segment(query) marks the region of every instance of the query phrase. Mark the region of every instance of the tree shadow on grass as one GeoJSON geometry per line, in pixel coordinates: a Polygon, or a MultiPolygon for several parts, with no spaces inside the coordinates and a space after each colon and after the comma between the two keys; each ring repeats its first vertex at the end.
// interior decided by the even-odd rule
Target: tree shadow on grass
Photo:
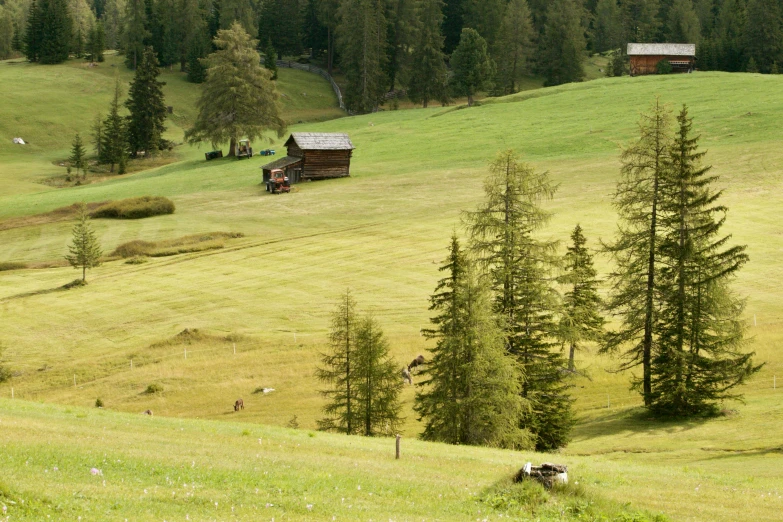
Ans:
{"type": "Polygon", "coordinates": [[[39,290],[17,294],[0,299],[0,302],[4,302],[36,296],[49,294],[68,290],[87,285],[80,278],[59,287],[39,290]]]}

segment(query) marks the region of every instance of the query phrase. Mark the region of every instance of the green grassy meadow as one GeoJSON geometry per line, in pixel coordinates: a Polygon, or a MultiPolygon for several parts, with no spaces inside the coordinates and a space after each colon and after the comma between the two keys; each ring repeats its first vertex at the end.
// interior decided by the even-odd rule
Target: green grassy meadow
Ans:
{"type": "MultiPolygon", "coordinates": [[[[71,235],[69,221],[2,228],[2,220],[36,215],[72,204],[148,195],[169,197],[178,206],[175,214],[134,221],[94,220],[105,253],[130,240],[160,241],[216,231],[244,234],[219,249],[151,259],[139,266],[115,260],[89,272],[87,288],[62,290],[77,274],[71,267],[0,271],[0,338],[5,362],[16,375],[0,388],[0,430],[6,497],[31,498],[39,510],[16,518],[91,510],[90,520],[133,513],[129,519],[262,520],[255,510],[272,503],[267,519],[329,519],[466,520],[524,515],[485,507],[479,498],[528,460],[566,462],[579,481],[609,505],[665,513],[673,520],[779,520],[783,502],[779,477],[783,459],[783,390],[772,385],[783,376],[781,263],[783,226],[777,216],[783,175],[783,76],[713,73],[660,77],[602,79],[482,101],[482,106],[403,110],[336,119],[333,105],[288,106],[293,131],[348,132],[356,146],[351,178],[297,185],[291,194],[271,196],[260,186],[263,159],[202,161],[204,148],[177,147],[177,163],[80,187],[55,189],[38,182],[59,169],[75,130],[86,132],[94,112],[107,106],[113,69],[87,70],[71,65],[48,68],[0,62],[0,89],[13,94],[0,110],[0,262],[44,263],[62,259],[71,235]],[[615,217],[609,200],[618,176],[619,147],[634,137],[636,121],[657,95],[676,109],[687,102],[730,209],[726,228],[738,243],[747,244],[751,261],[737,279],[737,288],[746,298],[751,347],[766,367],[743,389],[747,403],[726,403],[727,416],[705,421],[663,422],[641,416],[638,397],[628,389],[629,374],[610,373],[613,361],[586,351],[579,356],[590,377],[574,381],[579,418],[573,442],[558,455],[527,455],[477,448],[454,448],[414,441],[421,428],[412,411],[413,388],[404,389],[407,417],[403,433],[412,458],[403,465],[393,461],[393,441],[352,439],[312,432],[322,404],[313,372],[325,345],[329,316],[339,293],[351,287],[361,307],[379,318],[401,365],[429,348],[418,332],[428,321],[427,306],[451,232],[460,229],[460,214],[480,202],[487,163],[499,149],[512,148],[560,184],[544,236],[564,240],[579,221],[593,246],[613,233],[615,217]],[[88,472],[102,462],[106,486],[88,472]],[[16,134],[32,141],[28,148],[9,144],[16,134]],[[247,409],[235,414],[230,405],[243,396],[247,409]],[[149,384],[164,386],[161,394],[143,394],[149,384]],[[181,483],[200,485],[189,498],[181,483]],[[51,473],[54,465],[70,473],[62,479],[51,473]],[[301,430],[284,429],[295,415],[301,430]],[[148,407],[156,413],[153,419],[137,415],[148,407]],[[263,386],[276,389],[270,394],[252,393],[263,386]],[[202,336],[177,335],[195,327],[202,336]],[[107,409],[91,408],[100,397],[107,409]]],[[[192,117],[196,90],[167,72],[167,98],[176,110],[169,134],[176,142],[192,117]]],[[[311,76],[291,78],[287,94],[325,92],[311,76]]],[[[607,272],[606,259],[597,258],[599,270],[607,272]]],[[[525,517],[553,519],[543,511],[525,517]]]]}

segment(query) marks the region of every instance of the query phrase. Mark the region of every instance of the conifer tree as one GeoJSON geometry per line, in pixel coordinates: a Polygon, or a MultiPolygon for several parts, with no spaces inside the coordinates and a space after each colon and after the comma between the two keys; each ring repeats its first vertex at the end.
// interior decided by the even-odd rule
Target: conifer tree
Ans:
{"type": "Polygon", "coordinates": [[[392,435],[398,431],[401,421],[401,403],[399,397],[403,384],[396,364],[389,354],[389,346],[377,321],[370,316],[366,316],[358,321],[356,329],[356,356],[355,360],[356,378],[356,414],[358,418],[360,433],[365,436],[392,435]]]}
{"type": "Polygon", "coordinates": [[[573,371],[575,367],[575,353],[580,347],[580,343],[587,341],[598,342],[603,340],[605,319],[599,314],[603,304],[597,290],[597,273],[593,266],[592,255],[586,247],[586,240],[581,226],[577,225],[571,235],[571,243],[568,247],[564,260],[564,273],[558,278],[558,282],[567,286],[564,294],[559,336],[569,347],[568,368],[573,371]]]}
{"type": "Polygon", "coordinates": [[[633,381],[634,386],[640,389],[645,405],[650,406],[652,398],[651,363],[655,347],[654,328],[657,303],[656,287],[660,269],[658,217],[661,193],[661,181],[670,149],[671,113],[657,98],[648,114],[642,115],[639,125],[639,140],[623,151],[621,177],[614,195],[614,205],[619,214],[618,237],[615,242],[605,245],[606,251],[613,257],[616,267],[611,274],[612,292],[607,307],[621,322],[619,329],[609,334],[604,351],[613,352],[624,349],[621,370],[642,366],[642,379],[633,381]]]}
{"type": "Polygon", "coordinates": [[[3,60],[11,56],[11,55],[14,50],[14,39],[16,38],[14,22],[10,12],[2,6],[0,6],[0,60],[3,60]]]}
{"type": "Polygon", "coordinates": [[[211,46],[209,42],[203,37],[199,35],[195,37],[188,49],[187,62],[187,81],[194,83],[203,83],[206,79],[206,75],[207,67],[205,63],[205,59],[209,52],[211,46]]]}
{"type": "MultiPolygon", "coordinates": [[[[249,35],[256,35],[258,30],[255,12],[250,0],[220,0],[219,2],[219,29],[228,30],[233,27],[234,22],[238,22],[249,35]]],[[[298,5],[298,2],[290,2],[291,4],[298,5]]],[[[269,1],[279,1],[277,0],[266,0],[269,1]]]]}
{"type": "Polygon", "coordinates": [[[42,21],[41,6],[37,0],[33,0],[30,4],[24,41],[24,51],[28,61],[33,62],[38,62],[40,57],[40,53],[42,33],[42,21]]]}
{"type": "Polygon", "coordinates": [[[326,58],[327,64],[327,72],[331,75],[333,71],[336,42],[336,36],[338,32],[338,27],[340,19],[340,0],[318,0],[318,5],[317,14],[320,21],[326,28],[327,32],[327,54],[326,58]]]}
{"type": "Polygon", "coordinates": [[[144,51],[145,42],[151,35],[148,26],[145,0],[127,0],[125,15],[126,24],[124,32],[124,39],[125,61],[127,67],[131,69],[135,69],[139,62],[144,51]]]}
{"type": "Polygon", "coordinates": [[[718,61],[720,69],[733,72],[744,70],[743,55],[743,49],[745,40],[746,13],[744,0],[724,0],[721,5],[716,22],[715,33],[719,41],[719,56],[718,61]]]}
{"type": "Polygon", "coordinates": [[[545,85],[550,86],[579,81],[584,78],[583,60],[585,47],[584,30],[581,24],[580,8],[575,0],[553,0],[547,11],[547,18],[544,34],[541,40],[541,69],[545,78],[545,85]]]}
{"type": "Polygon", "coordinates": [[[103,123],[102,139],[101,143],[99,161],[110,164],[110,172],[114,172],[114,166],[124,161],[128,153],[127,137],[127,133],[125,125],[125,119],[119,113],[121,90],[120,81],[118,77],[115,82],[115,92],[111,103],[109,112],[103,123]]]}
{"type": "Polygon", "coordinates": [[[443,10],[444,20],[442,25],[444,38],[444,51],[447,55],[451,55],[458,45],[460,40],[462,31],[464,24],[464,0],[444,0],[444,6],[443,10]]]}
{"type": "Polygon", "coordinates": [[[416,15],[416,5],[420,0],[387,0],[386,16],[388,27],[386,40],[387,54],[385,68],[388,84],[388,90],[393,91],[398,87],[398,83],[404,82],[408,75],[411,60],[410,51],[416,38],[415,33],[419,24],[416,15]]]}
{"type": "Polygon", "coordinates": [[[103,129],[103,118],[101,114],[96,114],[91,129],[91,135],[94,148],[97,157],[99,161],[102,161],[102,155],[103,129]]]}
{"type": "Polygon", "coordinates": [[[720,236],[728,208],[718,203],[721,193],[710,187],[718,178],[709,174],[710,167],[701,164],[705,153],[698,151],[698,136],[692,135],[692,120],[688,115],[687,107],[683,107],[677,118],[678,124],[664,170],[660,211],[662,270],[657,286],[661,298],[656,323],[659,339],[657,352],[652,361],[653,384],[650,409],[657,413],[679,416],[688,416],[714,411],[718,400],[742,398],[732,390],[760,369],[752,363],[753,352],[743,352],[745,330],[741,319],[744,303],[730,291],[730,282],[736,273],[748,260],[745,246],[727,246],[731,236],[720,236]]]}
{"type": "Polygon", "coordinates": [[[86,168],[86,152],[84,148],[82,140],[78,132],[77,132],[72,143],[71,155],[69,159],[71,166],[75,168],[77,177],[79,176],[79,170],[82,170],[85,175],[84,169],[86,168]]]}
{"type": "Polygon", "coordinates": [[[277,61],[277,53],[275,49],[272,44],[271,39],[269,39],[266,46],[264,50],[264,67],[272,73],[271,80],[277,80],[278,76],[277,61]]]}
{"type": "Polygon", "coordinates": [[[274,49],[281,55],[299,55],[302,50],[302,13],[299,3],[286,0],[268,0],[263,3],[260,13],[258,28],[258,41],[265,44],[270,40],[274,49]],[[285,20],[285,30],[280,29],[280,20],[285,20]]]}
{"type": "Polygon", "coordinates": [[[600,53],[621,48],[623,41],[623,29],[621,16],[621,10],[618,4],[617,0],[598,0],[596,8],[592,45],[593,50],[600,53]]]}
{"type": "Polygon", "coordinates": [[[697,14],[694,8],[692,0],[674,0],[672,5],[669,9],[666,30],[668,36],[667,40],[671,42],[688,43],[700,44],[701,38],[701,23],[697,14]]]}
{"type": "Polygon", "coordinates": [[[660,0],[628,0],[623,2],[623,10],[624,22],[626,30],[626,41],[631,42],[647,43],[655,41],[659,32],[660,22],[658,18],[658,14],[660,10],[660,0]]]}
{"type": "Polygon", "coordinates": [[[323,410],[325,417],[317,421],[320,430],[337,431],[348,435],[357,434],[362,429],[358,406],[356,402],[356,389],[358,382],[356,367],[356,338],[359,319],[356,310],[356,302],[348,289],[340,298],[339,304],[333,313],[329,340],[330,352],[321,355],[321,364],[316,370],[316,377],[328,387],[320,392],[328,401],[323,410]]]}
{"type": "Polygon", "coordinates": [[[532,50],[531,46],[534,34],[531,15],[526,0],[511,0],[507,7],[499,31],[495,54],[498,71],[497,88],[500,94],[509,94],[517,92],[517,81],[519,77],[527,68],[527,61],[531,55],[532,50]]]}
{"type": "Polygon", "coordinates": [[[554,254],[555,243],[538,239],[533,234],[543,227],[551,216],[540,207],[540,201],[552,198],[556,188],[550,182],[546,173],[537,173],[529,166],[520,162],[513,150],[501,151],[490,165],[490,174],[485,183],[486,198],[476,211],[467,214],[466,219],[471,237],[471,247],[488,271],[495,302],[494,310],[502,318],[505,329],[505,348],[521,365],[524,376],[520,394],[531,406],[521,417],[520,425],[534,434],[536,448],[540,450],[554,449],[567,444],[573,419],[564,371],[566,364],[556,344],[557,326],[554,314],[559,305],[557,294],[551,286],[552,270],[557,261],[554,254]]]}
{"type": "Polygon", "coordinates": [[[464,27],[468,27],[476,30],[486,41],[489,49],[495,49],[497,33],[501,25],[505,8],[507,4],[507,0],[463,0],[462,4],[464,27]]]}
{"type": "Polygon", "coordinates": [[[752,71],[751,67],[747,67],[747,72],[756,72],[769,73],[773,62],[780,62],[783,58],[783,15],[781,3],[777,0],[748,0],[747,7],[747,20],[744,33],[746,55],[753,60],[758,71],[752,71]]]}
{"type": "Polygon", "coordinates": [[[105,34],[102,22],[99,21],[91,27],[88,40],[87,49],[87,53],[89,56],[91,62],[104,62],[105,34]]]}
{"type": "Polygon", "coordinates": [[[440,28],[443,22],[443,16],[441,11],[443,4],[442,0],[419,0],[417,7],[417,16],[419,23],[417,34],[411,59],[411,70],[408,85],[408,98],[415,103],[421,103],[425,109],[431,100],[435,100],[445,104],[448,100],[447,86],[448,76],[443,49],[444,40],[440,28]]]}
{"type": "Polygon", "coordinates": [[[385,93],[387,77],[385,71],[386,59],[386,41],[387,23],[385,15],[385,2],[381,0],[344,0],[341,6],[341,19],[337,42],[339,47],[341,64],[346,76],[345,103],[348,110],[357,113],[368,113],[377,109],[385,93]]]}
{"type": "Polygon", "coordinates": [[[95,267],[100,266],[100,259],[102,252],[100,244],[89,220],[89,216],[87,212],[86,205],[82,203],[79,207],[78,212],[77,221],[72,230],[72,244],[68,246],[69,255],[64,256],[71,266],[78,269],[82,268],[82,282],[86,284],[86,270],[95,267]]]}
{"type": "Polygon", "coordinates": [[[43,64],[56,64],[61,63],[68,59],[71,46],[72,30],[72,20],[65,0],[41,0],[40,20],[39,51],[38,61],[43,64]]]}
{"type": "Polygon", "coordinates": [[[162,91],[163,82],[158,81],[159,72],[157,57],[152,47],[146,47],[134,75],[125,104],[130,113],[127,119],[126,128],[130,153],[135,157],[141,151],[146,151],[147,155],[159,150],[163,133],[165,130],[166,108],[162,91]]]}
{"type": "Polygon", "coordinates": [[[189,143],[208,141],[215,147],[222,143],[230,142],[229,156],[235,156],[236,141],[243,137],[252,140],[259,138],[268,130],[274,130],[280,138],[285,130],[285,124],[280,115],[279,95],[271,78],[271,73],[262,67],[259,54],[256,50],[257,44],[236,21],[229,30],[220,30],[214,42],[218,49],[205,60],[208,65],[207,77],[198,105],[199,113],[194,125],[185,135],[189,143]]]}
{"type": "Polygon", "coordinates": [[[526,405],[520,394],[521,373],[519,367],[512,357],[505,353],[502,330],[491,310],[492,304],[455,234],[451,241],[448,258],[439,270],[445,273],[430,299],[430,310],[436,315],[430,319],[433,328],[422,330],[426,338],[437,341],[430,360],[422,372],[426,379],[418,384],[422,389],[417,392],[414,408],[420,419],[425,421],[424,439],[449,443],[495,446],[526,450],[532,446],[530,433],[519,428],[519,420],[526,405]]]}
{"type": "MultiPolygon", "coordinates": [[[[205,48],[204,42],[208,43],[207,38],[206,10],[204,5],[198,0],[176,0],[177,18],[177,22],[175,34],[179,40],[177,50],[180,67],[180,71],[185,72],[190,60],[190,52],[192,47],[205,48]]],[[[208,53],[207,49],[204,49],[203,54],[200,54],[199,58],[205,57],[208,53]]]]}
{"type": "Polygon", "coordinates": [[[468,100],[468,106],[472,106],[474,94],[487,86],[494,73],[495,66],[488,53],[486,41],[474,29],[464,28],[462,33],[459,44],[453,53],[450,61],[453,71],[452,81],[455,92],[459,95],[466,96],[468,100]]]}

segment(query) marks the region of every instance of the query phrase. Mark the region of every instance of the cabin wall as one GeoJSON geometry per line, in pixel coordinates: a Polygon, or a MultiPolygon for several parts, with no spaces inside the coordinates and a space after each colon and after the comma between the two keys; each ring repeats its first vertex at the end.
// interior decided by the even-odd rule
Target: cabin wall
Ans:
{"type": "MultiPolygon", "coordinates": [[[[632,76],[639,75],[657,74],[656,66],[660,61],[664,60],[682,62],[686,61],[690,63],[690,69],[693,69],[694,61],[693,57],[677,56],[655,55],[646,55],[638,56],[630,56],[630,72],[632,76]]],[[[681,68],[674,68],[674,72],[688,72],[681,68]]]]}
{"type": "Polygon", "coordinates": [[[304,154],[302,149],[292,140],[292,143],[288,145],[287,149],[288,151],[287,155],[289,156],[298,157],[303,157],[304,154]]]}
{"type": "Polygon", "coordinates": [[[350,162],[352,154],[351,150],[308,150],[304,152],[304,166],[302,172],[302,179],[321,179],[345,177],[350,175],[350,162]]]}

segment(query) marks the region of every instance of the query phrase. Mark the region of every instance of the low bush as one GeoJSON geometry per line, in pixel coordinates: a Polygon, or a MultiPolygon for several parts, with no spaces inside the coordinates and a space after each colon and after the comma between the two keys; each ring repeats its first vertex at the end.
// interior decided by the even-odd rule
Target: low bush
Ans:
{"type": "Polygon", "coordinates": [[[163,391],[163,386],[159,384],[154,383],[149,385],[148,385],[144,392],[146,394],[153,394],[162,393],[163,391]]]}
{"type": "Polygon", "coordinates": [[[146,257],[142,256],[134,256],[124,262],[127,264],[136,265],[147,263],[148,259],[146,257]]]}
{"type": "Polygon", "coordinates": [[[6,271],[22,269],[27,268],[27,266],[25,263],[17,262],[0,262],[0,271],[6,271]]]}
{"type": "Polygon", "coordinates": [[[143,196],[145,197],[131,198],[117,201],[113,201],[101,206],[91,213],[91,217],[96,218],[129,219],[138,219],[160,215],[173,214],[175,211],[175,206],[173,202],[167,198],[161,197],[143,196]]]}
{"type": "Polygon", "coordinates": [[[95,403],[95,407],[98,408],[103,408],[104,406],[102,399],[98,398],[97,398],[95,403]]]}
{"type": "Polygon", "coordinates": [[[220,232],[212,232],[181,237],[176,239],[151,242],[140,240],[136,240],[119,245],[110,255],[127,259],[146,256],[151,257],[162,257],[223,248],[226,239],[243,237],[242,233],[220,232]]]}
{"type": "Polygon", "coordinates": [[[667,60],[662,60],[656,64],[656,70],[657,74],[664,75],[671,74],[673,70],[671,63],[667,60]]]}

